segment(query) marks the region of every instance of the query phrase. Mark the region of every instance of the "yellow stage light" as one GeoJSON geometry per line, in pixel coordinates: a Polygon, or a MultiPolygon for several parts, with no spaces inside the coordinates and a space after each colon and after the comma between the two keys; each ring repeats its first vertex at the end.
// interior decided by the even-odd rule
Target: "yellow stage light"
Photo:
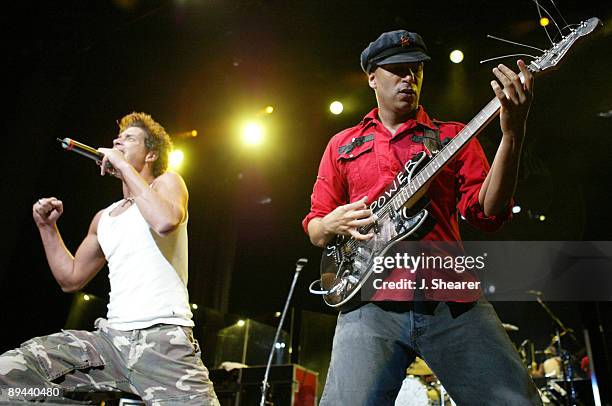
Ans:
{"type": "Polygon", "coordinates": [[[181,150],[177,149],[171,152],[169,156],[169,168],[173,170],[176,170],[181,166],[184,159],[184,154],[181,150]]]}
{"type": "Polygon", "coordinates": [[[260,124],[252,122],[245,125],[243,129],[242,134],[243,142],[248,145],[256,145],[260,144],[263,140],[263,128],[260,124]]]}
{"type": "Polygon", "coordinates": [[[265,108],[265,113],[268,114],[272,114],[274,111],[274,107],[270,105],[265,108]]]}
{"type": "Polygon", "coordinates": [[[335,115],[338,115],[342,113],[344,108],[342,103],[339,101],[334,101],[330,104],[329,108],[330,112],[335,115]]]}
{"type": "Polygon", "coordinates": [[[198,305],[194,303],[192,304],[191,305],[192,309],[196,310],[198,309],[198,305]]]}
{"type": "Polygon", "coordinates": [[[464,55],[462,51],[458,50],[453,50],[450,54],[450,59],[452,62],[457,64],[462,62],[464,58],[464,55]]]}
{"type": "Polygon", "coordinates": [[[541,17],[539,22],[542,27],[544,27],[548,26],[550,22],[548,18],[546,17],[541,17]]]}
{"type": "Polygon", "coordinates": [[[236,323],[238,327],[243,327],[245,325],[245,321],[243,320],[238,320],[238,322],[236,323]]]}
{"type": "Polygon", "coordinates": [[[86,294],[84,296],[83,294],[83,298],[85,301],[89,301],[90,300],[90,296],[86,294]]]}
{"type": "Polygon", "coordinates": [[[193,137],[197,137],[198,133],[197,130],[192,130],[191,132],[191,136],[193,137]]]}

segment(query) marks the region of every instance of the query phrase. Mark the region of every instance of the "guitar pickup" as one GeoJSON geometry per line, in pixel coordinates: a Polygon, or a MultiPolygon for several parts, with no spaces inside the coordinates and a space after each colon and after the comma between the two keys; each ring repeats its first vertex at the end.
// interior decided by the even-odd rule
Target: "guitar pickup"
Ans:
{"type": "Polygon", "coordinates": [[[373,223],[374,231],[377,234],[381,233],[380,232],[380,226],[378,220],[377,220],[373,223]]]}

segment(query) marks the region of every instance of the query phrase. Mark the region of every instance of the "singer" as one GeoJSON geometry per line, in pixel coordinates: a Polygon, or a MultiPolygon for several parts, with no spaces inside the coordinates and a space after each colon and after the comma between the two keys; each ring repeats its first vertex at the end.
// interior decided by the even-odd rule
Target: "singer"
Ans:
{"type": "MultiPolygon", "coordinates": [[[[113,388],[137,394],[148,404],[215,405],[219,404],[201,357],[199,346],[192,333],[193,324],[187,293],[187,249],[188,191],[180,175],[167,171],[168,155],[172,147],[170,139],[164,128],[145,113],[132,113],[122,118],[119,125],[119,134],[113,142],[113,148],[98,148],[104,156],[100,165],[100,175],[111,174],[122,182],[123,198],[98,212],[93,219],[86,236],[73,256],[63,243],[56,223],[64,210],[62,201],[54,197],[41,198],[33,206],[33,218],[39,230],[51,272],[64,292],[75,292],[82,288],[108,263],[111,292],[106,319],[97,319],[94,331],[66,331],[26,341],[21,347],[0,356],[0,387],[60,388],[64,391],[113,388]]],[[[0,401],[5,400],[6,390],[1,390],[0,401]]]]}

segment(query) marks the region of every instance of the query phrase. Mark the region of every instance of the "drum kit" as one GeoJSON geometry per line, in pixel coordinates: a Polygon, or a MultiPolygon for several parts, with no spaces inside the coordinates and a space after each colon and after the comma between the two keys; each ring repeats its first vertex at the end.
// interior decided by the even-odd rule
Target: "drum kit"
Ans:
{"type": "Polygon", "coordinates": [[[577,399],[575,384],[585,379],[577,377],[574,366],[577,362],[576,357],[563,347],[561,337],[567,335],[573,337],[570,330],[562,332],[557,332],[553,337],[549,345],[543,350],[535,350],[532,340],[525,340],[518,349],[519,354],[523,363],[534,380],[538,384],[538,388],[542,402],[546,406],[576,405],[577,399]],[[541,362],[537,362],[538,358],[541,362]]]}
{"type": "MultiPolygon", "coordinates": [[[[524,340],[517,349],[523,363],[537,384],[542,402],[545,406],[576,405],[579,401],[576,389],[577,384],[582,383],[585,379],[577,376],[576,366],[580,360],[568,350],[570,343],[580,346],[571,328],[566,327],[541,298],[541,292],[534,291],[537,301],[553,321],[556,330],[549,343],[544,350],[536,350],[533,341],[529,339],[524,340]]],[[[507,331],[517,331],[519,327],[509,329],[504,325],[507,331]]]]}

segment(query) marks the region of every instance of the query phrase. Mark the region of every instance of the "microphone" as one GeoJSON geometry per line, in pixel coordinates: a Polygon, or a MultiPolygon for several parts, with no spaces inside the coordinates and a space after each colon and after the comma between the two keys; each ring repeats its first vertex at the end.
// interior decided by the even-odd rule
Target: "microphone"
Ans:
{"type": "Polygon", "coordinates": [[[98,151],[94,148],[74,140],[70,138],[66,138],[62,139],[57,138],[57,141],[61,143],[62,148],[68,151],[72,151],[95,161],[99,164],[101,163],[103,158],[104,158],[104,154],[98,151]]]}
{"type": "MultiPolygon", "coordinates": [[[[96,149],[87,145],[74,140],[70,138],[66,138],[62,139],[56,138],[57,141],[61,143],[62,148],[68,151],[72,151],[77,153],[83,156],[93,160],[99,165],[100,165],[105,155],[96,149]]],[[[106,168],[109,172],[113,172],[114,169],[111,163],[107,161],[106,168]]]]}

